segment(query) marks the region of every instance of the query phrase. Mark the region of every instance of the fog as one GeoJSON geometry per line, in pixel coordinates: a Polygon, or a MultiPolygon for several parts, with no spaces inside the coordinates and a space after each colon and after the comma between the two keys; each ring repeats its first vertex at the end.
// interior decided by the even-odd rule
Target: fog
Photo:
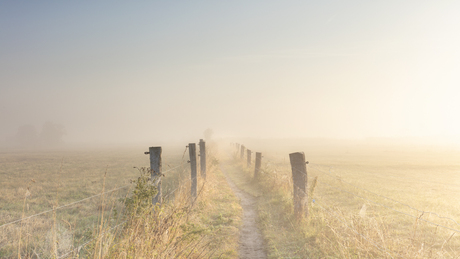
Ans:
{"type": "Polygon", "coordinates": [[[224,2],[208,1],[186,2],[141,1],[135,3],[78,1],[74,2],[43,1],[31,2],[1,1],[0,9],[0,146],[46,146],[88,144],[153,144],[197,140],[207,128],[213,129],[215,138],[311,138],[356,140],[387,139],[440,143],[460,143],[460,89],[460,33],[460,1],[337,1],[240,1],[224,2]]]}

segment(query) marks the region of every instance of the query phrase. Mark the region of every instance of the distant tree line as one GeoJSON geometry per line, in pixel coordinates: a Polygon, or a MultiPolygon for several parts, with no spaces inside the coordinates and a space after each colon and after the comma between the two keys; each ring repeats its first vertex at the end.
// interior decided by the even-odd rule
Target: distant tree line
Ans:
{"type": "Polygon", "coordinates": [[[47,121],[43,125],[40,132],[32,125],[23,125],[19,127],[15,136],[15,142],[17,146],[24,147],[54,147],[63,144],[63,137],[66,133],[65,127],[62,125],[47,121]]]}

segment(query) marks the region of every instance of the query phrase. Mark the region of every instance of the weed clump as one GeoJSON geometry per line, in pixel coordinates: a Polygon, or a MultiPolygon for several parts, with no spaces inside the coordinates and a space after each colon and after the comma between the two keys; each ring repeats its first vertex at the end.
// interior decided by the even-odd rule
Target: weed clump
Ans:
{"type": "Polygon", "coordinates": [[[151,169],[144,167],[140,167],[142,168],[137,168],[140,174],[137,180],[130,181],[134,184],[134,188],[132,192],[132,195],[124,199],[125,211],[127,215],[139,214],[143,212],[147,209],[151,209],[152,205],[152,199],[156,196],[158,192],[157,187],[153,183],[153,179],[151,179],[151,169]]]}

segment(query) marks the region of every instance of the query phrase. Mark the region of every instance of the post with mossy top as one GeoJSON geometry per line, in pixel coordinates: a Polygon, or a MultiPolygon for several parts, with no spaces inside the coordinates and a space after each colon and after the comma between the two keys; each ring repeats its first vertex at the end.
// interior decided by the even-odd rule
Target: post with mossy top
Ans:
{"type": "Polygon", "coordinates": [[[255,165],[254,178],[257,179],[259,178],[259,174],[261,166],[262,153],[258,152],[256,152],[255,165]]]}
{"type": "Polygon", "coordinates": [[[191,193],[192,201],[193,203],[197,196],[197,171],[196,152],[196,144],[194,143],[189,143],[188,148],[189,148],[189,152],[191,169],[191,193]]]}
{"type": "Polygon", "coordinates": [[[250,167],[251,165],[251,157],[252,151],[248,149],[247,152],[247,166],[250,167]]]}
{"type": "Polygon", "coordinates": [[[292,171],[293,182],[294,200],[294,213],[297,220],[300,220],[303,216],[307,217],[308,215],[307,198],[308,200],[306,187],[307,185],[307,172],[306,167],[305,156],[303,152],[297,152],[289,154],[292,171]]]}
{"type": "Polygon", "coordinates": [[[205,181],[206,179],[206,145],[205,141],[202,140],[204,139],[200,139],[199,145],[200,151],[200,155],[199,153],[200,159],[200,170],[201,176],[205,181]]]}
{"type": "Polygon", "coordinates": [[[162,148],[160,147],[149,147],[150,161],[151,176],[151,180],[152,180],[154,185],[157,187],[157,191],[158,191],[156,195],[153,199],[152,201],[153,205],[156,205],[157,203],[161,204],[162,196],[161,188],[162,166],[161,158],[162,148]]]}

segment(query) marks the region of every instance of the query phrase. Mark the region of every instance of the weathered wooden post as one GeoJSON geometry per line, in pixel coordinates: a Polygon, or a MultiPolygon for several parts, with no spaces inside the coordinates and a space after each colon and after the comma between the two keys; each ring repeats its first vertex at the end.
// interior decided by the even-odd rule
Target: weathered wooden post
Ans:
{"type": "Polygon", "coordinates": [[[307,184],[307,174],[306,167],[305,156],[303,152],[296,152],[289,155],[291,164],[293,181],[294,197],[294,213],[297,220],[300,220],[303,216],[308,217],[308,207],[306,206],[307,202],[307,192],[306,188],[307,184]]]}
{"type": "Polygon", "coordinates": [[[160,147],[149,147],[149,152],[145,152],[149,154],[150,154],[150,160],[151,178],[154,184],[157,188],[158,192],[152,201],[153,205],[160,203],[161,205],[162,196],[161,185],[162,169],[162,165],[161,158],[162,148],[160,147]]]}
{"type": "Polygon", "coordinates": [[[206,180],[206,148],[205,141],[202,140],[204,139],[200,139],[199,145],[200,151],[200,161],[201,177],[206,180]]]}
{"type": "Polygon", "coordinates": [[[245,158],[244,157],[244,152],[245,148],[244,145],[241,145],[240,158],[241,159],[245,158]]]}
{"type": "Polygon", "coordinates": [[[189,151],[191,170],[191,192],[192,202],[194,201],[197,196],[197,171],[196,152],[196,144],[194,143],[189,143],[189,151]]]}
{"type": "Polygon", "coordinates": [[[255,167],[254,178],[257,179],[258,179],[259,175],[259,173],[261,165],[262,153],[258,152],[256,152],[255,167]]]}
{"type": "Polygon", "coordinates": [[[247,152],[247,166],[250,167],[251,165],[251,155],[252,151],[248,149],[247,152]]]}

